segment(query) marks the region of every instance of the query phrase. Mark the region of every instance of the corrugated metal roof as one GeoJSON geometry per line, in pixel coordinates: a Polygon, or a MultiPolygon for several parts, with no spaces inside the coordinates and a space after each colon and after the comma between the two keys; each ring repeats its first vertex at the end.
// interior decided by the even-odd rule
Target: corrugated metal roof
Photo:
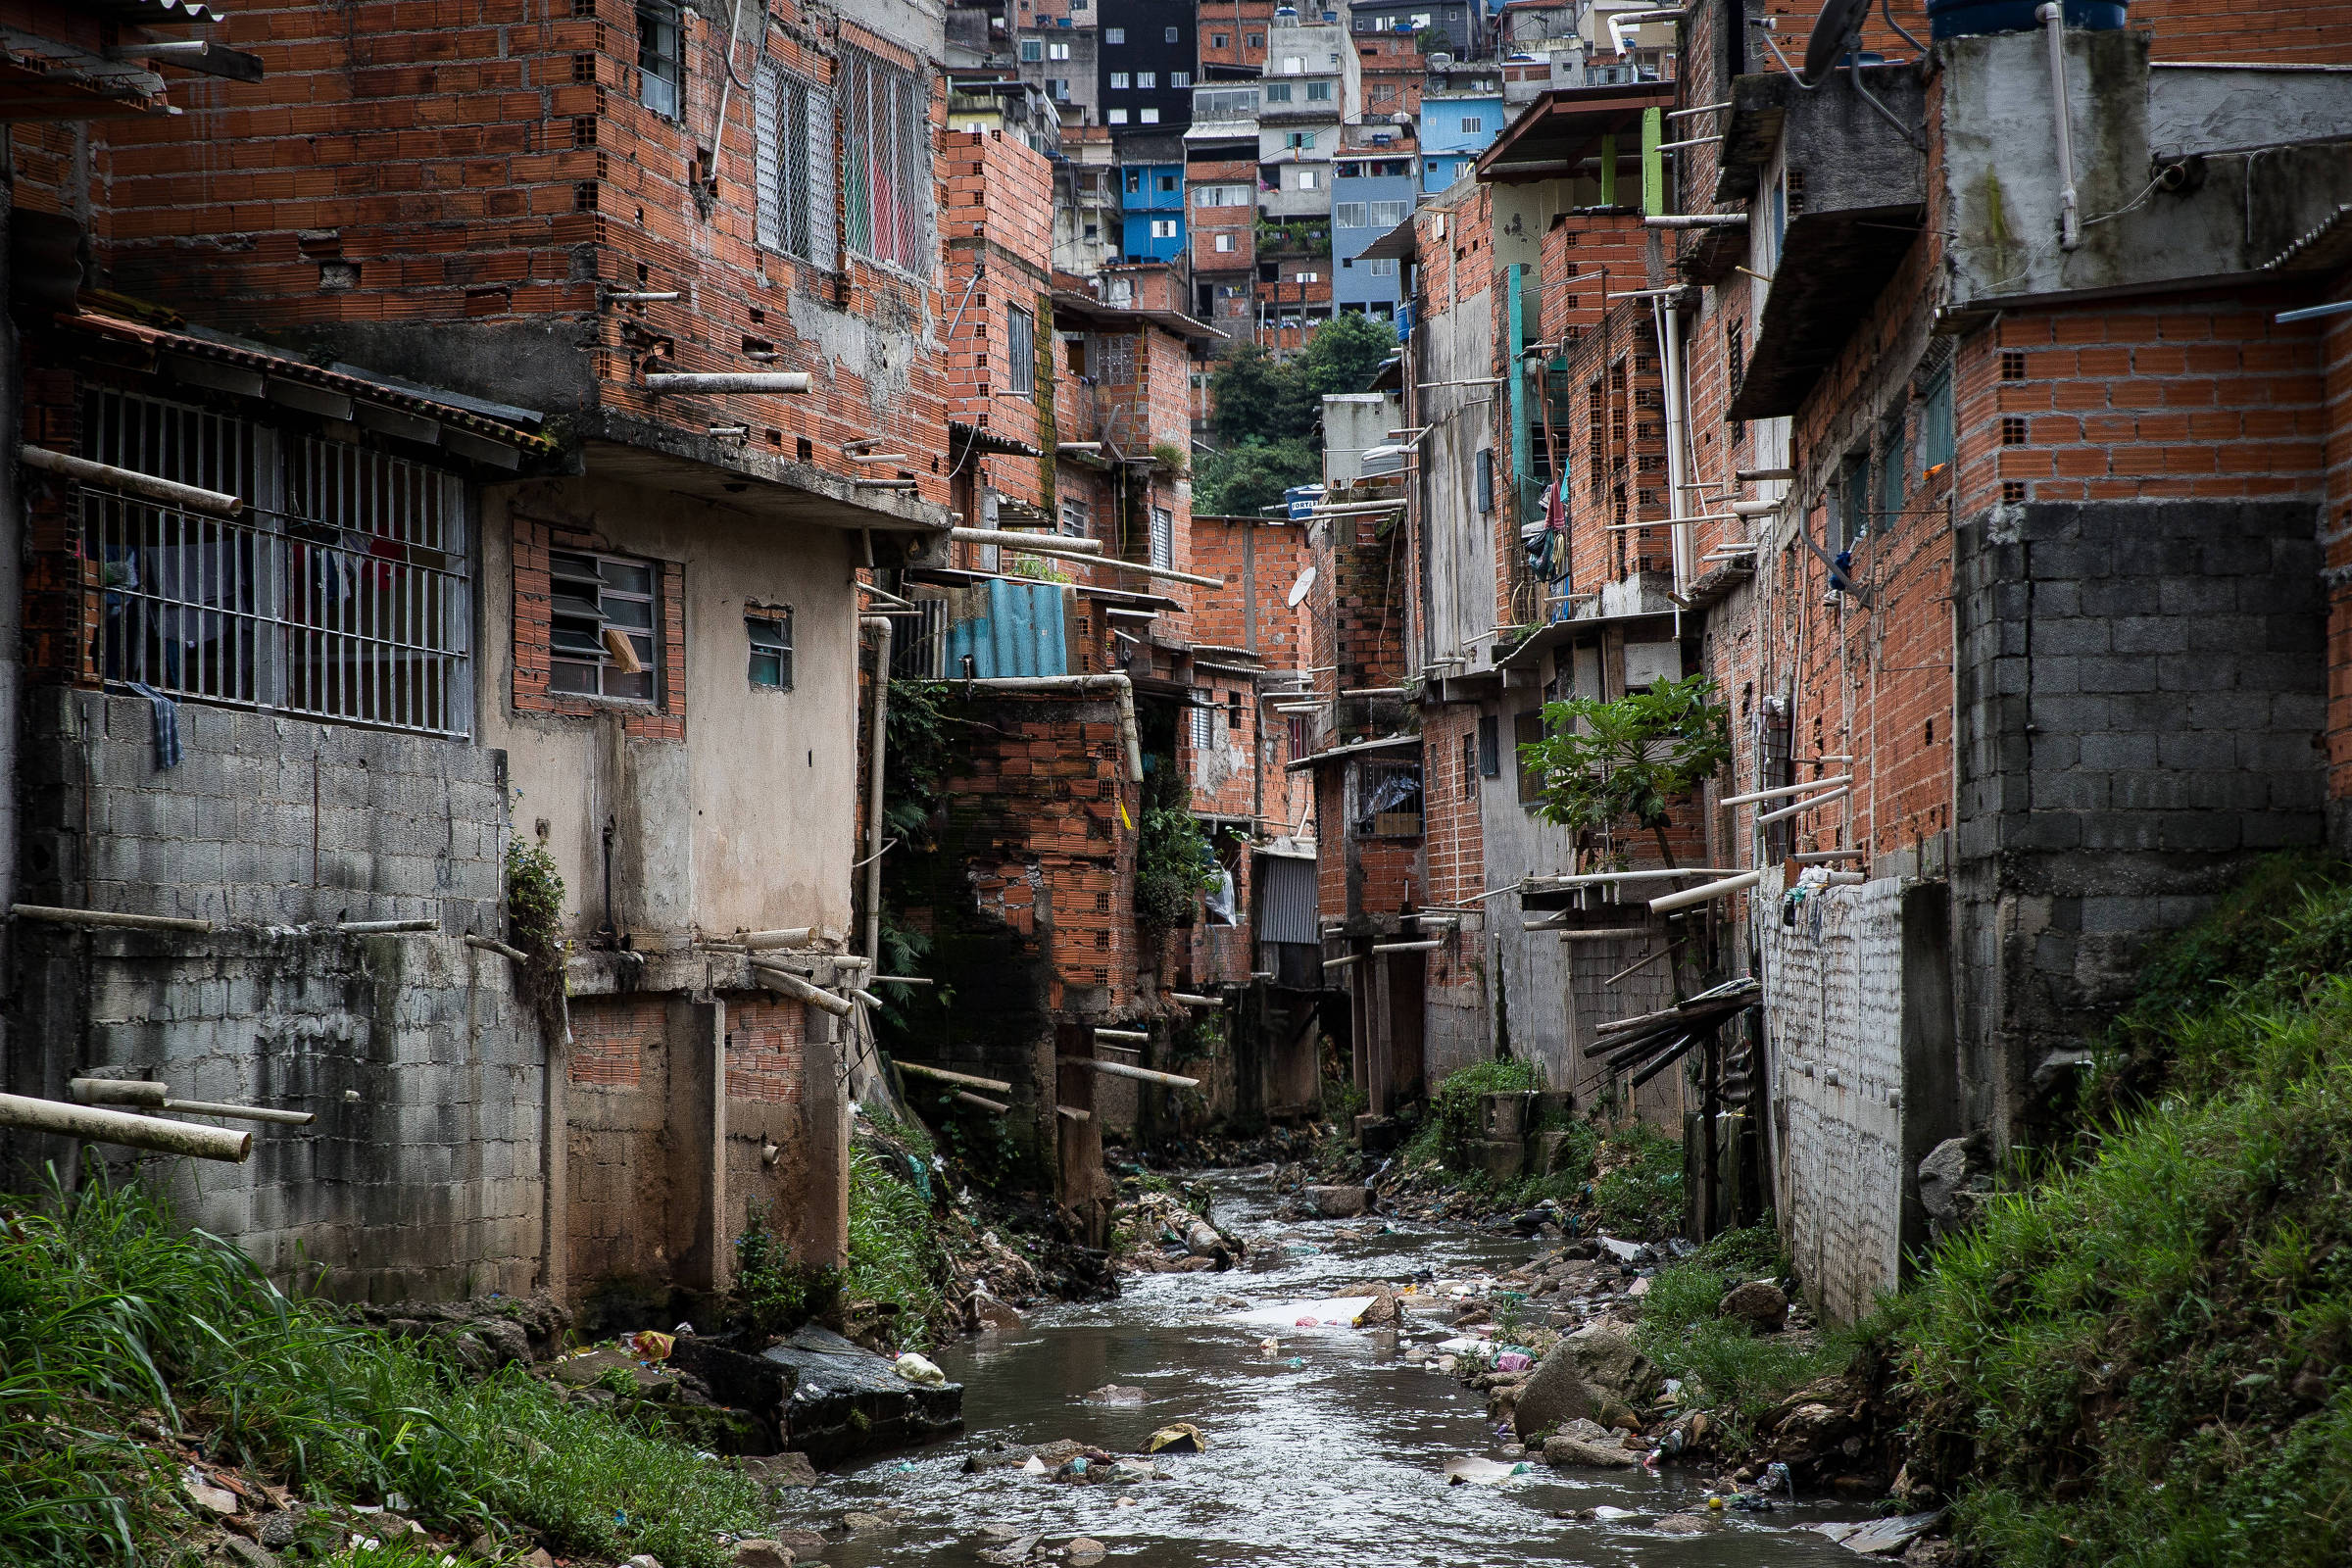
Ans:
{"type": "Polygon", "coordinates": [[[86,11],[112,20],[145,25],[187,24],[209,24],[227,21],[227,13],[201,0],[81,0],[86,11]]]}
{"type": "Polygon", "coordinates": [[[969,674],[976,678],[1052,676],[1069,673],[1065,633],[1065,588],[1060,584],[995,579],[955,593],[951,601],[951,620],[946,634],[945,670],[951,680],[966,674],[962,661],[967,655],[973,662],[969,674]]]}

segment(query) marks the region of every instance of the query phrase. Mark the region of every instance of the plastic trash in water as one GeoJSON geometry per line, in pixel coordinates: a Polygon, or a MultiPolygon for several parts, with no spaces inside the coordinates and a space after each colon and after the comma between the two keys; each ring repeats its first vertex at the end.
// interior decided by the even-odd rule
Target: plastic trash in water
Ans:
{"type": "Polygon", "coordinates": [[[645,1361],[659,1361],[667,1359],[674,1348],[674,1336],[651,1331],[642,1331],[632,1336],[629,1343],[633,1350],[645,1361]]]}
{"type": "Polygon", "coordinates": [[[1505,1372],[1525,1370],[1533,1364],[1532,1359],[1527,1353],[1518,1351],[1506,1351],[1496,1356],[1494,1363],[1495,1370],[1505,1372]]]}
{"type": "Polygon", "coordinates": [[[1293,1355],[1288,1364],[1291,1368],[1296,1369],[1302,1368],[1305,1364],[1302,1357],[1293,1355]]]}
{"type": "Polygon", "coordinates": [[[1024,1462],[1021,1468],[1024,1474],[1035,1476],[1042,1476],[1048,1474],[1048,1468],[1040,1458],[1033,1454],[1024,1462]]]}
{"type": "Polygon", "coordinates": [[[947,1381],[944,1373],[937,1365],[918,1353],[910,1351],[900,1356],[895,1363],[895,1370],[903,1379],[923,1386],[935,1388],[944,1387],[947,1381]]]}

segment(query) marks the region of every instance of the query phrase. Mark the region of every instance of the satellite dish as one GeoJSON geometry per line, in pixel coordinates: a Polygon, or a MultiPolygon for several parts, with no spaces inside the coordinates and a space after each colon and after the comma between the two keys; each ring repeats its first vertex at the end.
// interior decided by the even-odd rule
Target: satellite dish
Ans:
{"type": "Polygon", "coordinates": [[[1827,0],[1809,37],[1804,62],[1804,73],[1807,83],[1817,85],[1833,72],[1840,60],[1855,49],[1870,9],[1870,0],[1827,0]]]}
{"type": "Polygon", "coordinates": [[[1295,609],[1304,600],[1316,579],[1317,568],[1311,564],[1305,567],[1287,595],[1287,607],[1295,609]]]}

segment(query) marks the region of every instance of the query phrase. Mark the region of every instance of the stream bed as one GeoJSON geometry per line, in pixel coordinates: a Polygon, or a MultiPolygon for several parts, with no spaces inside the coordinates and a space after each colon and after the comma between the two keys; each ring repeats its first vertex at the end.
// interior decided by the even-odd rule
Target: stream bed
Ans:
{"type": "Polygon", "coordinates": [[[1106,1562],[1168,1568],[1440,1568],[1517,1561],[1773,1568],[1865,1562],[1799,1525],[1857,1516],[1849,1505],[1714,1514],[1721,1527],[1699,1535],[1665,1535],[1647,1522],[1681,1509],[1703,1510],[1706,1474],[1696,1467],[1554,1471],[1541,1462],[1499,1484],[1448,1484],[1447,1460],[1500,1457],[1482,1397],[1447,1375],[1402,1358],[1409,1346],[1435,1346],[1452,1333],[1438,1316],[1411,1315],[1402,1330],[1281,1327],[1232,1322],[1235,1297],[1256,1307],[1327,1298],[1362,1278],[1447,1280],[1513,1267],[1534,1255],[1534,1241],[1362,1221],[1280,1220],[1265,1173],[1207,1172],[1218,1222],[1250,1243],[1250,1262],[1229,1272],[1131,1276],[1117,1300],[1052,1307],[1031,1315],[1026,1327],[946,1346],[934,1358],[965,1391],[963,1439],[849,1467],[804,1494],[795,1524],[827,1529],[846,1511],[884,1512],[895,1521],[825,1548],[827,1565],[990,1564],[1010,1536],[1041,1537],[1046,1549],[1088,1536],[1107,1548],[1106,1562]],[[1154,1456],[1166,1479],[1122,1486],[1062,1484],[1010,1467],[966,1475],[964,1458],[997,1439],[1025,1446],[1068,1438],[1132,1454],[1156,1428],[1190,1421],[1207,1438],[1205,1452],[1154,1456]],[[1143,1390],[1141,1406],[1087,1404],[1079,1396],[1110,1383],[1143,1390]],[[1629,1516],[1579,1521],[1563,1515],[1584,1509],[1625,1510],[1629,1516]]]}

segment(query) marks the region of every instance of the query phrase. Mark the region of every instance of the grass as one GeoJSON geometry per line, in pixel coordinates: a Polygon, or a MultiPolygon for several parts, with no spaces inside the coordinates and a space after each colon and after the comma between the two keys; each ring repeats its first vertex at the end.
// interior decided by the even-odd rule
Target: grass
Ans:
{"type": "Polygon", "coordinates": [[[535,1533],[560,1552],[654,1553],[672,1568],[721,1568],[720,1532],[755,1528],[763,1519],[756,1485],[674,1445],[635,1433],[602,1411],[571,1403],[516,1368],[470,1382],[433,1354],[280,1292],[226,1243],[181,1231],[142,1188],[95,1185],[70,1196],[54,1190],[11,1212],[0,1250],[0,1562],[76,1564],[146,1562],[194,1524],[173,1490],[176,1467],[124,1436],[143,1411],[209,1461],[281,1479],[313,1501],[375,1501],[397,1492],[420,1521],[460,1537],[491,1524],[535,1533]]]}
{"type": "Polygon", "coordinates": [[[1621,1125],[1604,1136],[1596,1158],[1600,1173],[1593,1183],[1594,1215],[1604,1232],[1630,1238],[1653,1240],[1680,1234],[1684,1215],[1684,1154],[1682,1143],[1638,1120],[1621,1125]]]}
{"type": "Polygon", "coordinates": [[[1684,1392],[1685,1407],[1706,1406],[1727,1424],[1735,1446],[1742,1445],[1756,1420],[1794,1390],[1848,1363],[1857,1338],[1845,1332],[1819,1338],[1789,1333],[1755,1335],[1745,1321],[1716,1317],[1721,1298],[1736,1286],[1757,1278],[1784,1278],[1788,1266],[1770,1222],[1722,1234],[1690,1258],[1658,1271],[1644,1299],[1636,1342],[1664,1375],[1698,1385],[1684,1392]]]}
{"type": "Polygon", "coordinates": [[[948,1264],[934,1224],[930,1200],[893,1167],[893,1156],[859,1144],[851,1151],[847,1264],[843,1274],[843,1292],[851,1299],[895,1304],[900,1342],[917,1348],[934,1342],[948,1316],[944,1288],[948,1264]]]}
{"type": "Polygon", "coordinates": [[[2196,930],[2156,956],[2141,996],[2108,1043],[2132,1060],[2103,1085],[2116,1112],[2060,1158],[2016,1173],[1974,1229],[1942,1243],[1917,1286],[1887,1307],[1896,1374],[1906,1382],[1911,1472],[1953,1494],[1959,1538],[2005,1568],[2129,1563],[2137,1568],[2301,1568],[2352,1560],[2352,1191],[2345,1174],[2352,1123],[2352,893],[2341,867],[2275,860],[2196,930]]]}

